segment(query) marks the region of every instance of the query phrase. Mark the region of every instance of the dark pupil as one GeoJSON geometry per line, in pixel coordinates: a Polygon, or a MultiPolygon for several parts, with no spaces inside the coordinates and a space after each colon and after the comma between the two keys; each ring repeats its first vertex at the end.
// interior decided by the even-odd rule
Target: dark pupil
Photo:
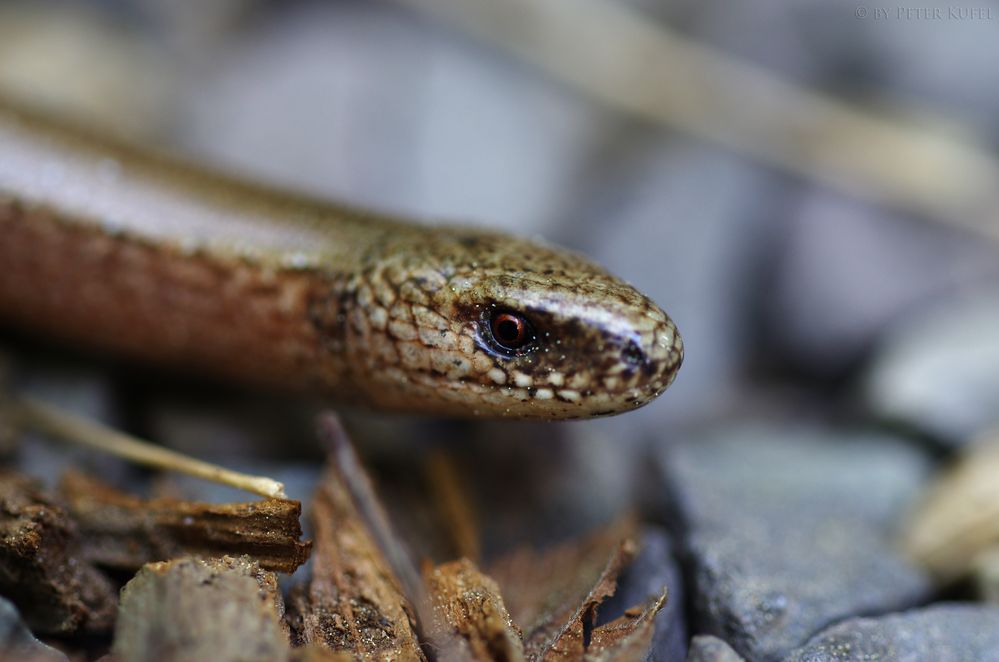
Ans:
{"type": "Polygon", "coordinates": [[[524,319],[514,314],[508,313],[501,313],[492,319],[492,334],[496,341],[506,349],[519,349],[529,340],[528,325],[524,319]]]}
{"type": "Polygon", "coordinates": [[[499,339],[508,342],[516,342],[520,336],[518,323],[514,320],[510,319],[502,319],[497,325],[498,335],[499,339]]]}

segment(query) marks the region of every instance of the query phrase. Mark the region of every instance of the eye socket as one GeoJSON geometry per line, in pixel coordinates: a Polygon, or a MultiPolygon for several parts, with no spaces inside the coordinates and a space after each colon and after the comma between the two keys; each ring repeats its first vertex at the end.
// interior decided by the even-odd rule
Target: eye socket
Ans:
{"type": "Polygon", "coordinates": [[[493,340],[500,348],[509,352],[515,352],[522,350],[535,340],[534,327],[522,316],[514,312],[504,311],[494,313],[488,321],[488,326],[493,340]]]}

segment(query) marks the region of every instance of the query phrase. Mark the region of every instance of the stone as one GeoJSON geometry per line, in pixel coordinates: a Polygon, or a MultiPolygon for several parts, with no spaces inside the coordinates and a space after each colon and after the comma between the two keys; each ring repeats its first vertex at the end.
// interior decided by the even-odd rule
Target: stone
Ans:
{"type": "Polygon", "coordinates": [[[867,406],[879,416],[901,422],[927,433],[945,446],[953,447],[965,444],[986,428],[999,424],[999,289],[993,288],[944,302],[914,314],[888,334],[866,373],[863,387],[867,406]]]}
{"type": "Polygon", "coordinates": [[[692,638],[686,662],[745,662],[743,658],[737,653],[724,641],[711,635],[699,635],[692,638]]]}
{"type": "Polygon", "coordinates": [[[38,641],[24,624],[15,606],[5,598],[0,597],[0,658],[7,660],[19,659],[37,662],[68,662],[68,658],[62,653],[38,641]]]}
{"type": "Polygon", "coordinates": [[[926,660],[937,662],[996,662],[999,658],[999,607],[954,603],[940,603],[926,608],[874,618],[855,618],[840,623],[821,632],[787,658],[787,662],[862,662],[870,660],[890,660],[894,662],[920,662],[926,660]]]}
{"type": "Polygon", "coordinates": [[[929,462],[917,449],[886,435],[841,432],[784,421],[779,427],[745,422],[708,429],[667,449],[662,456],[667,494],[672,495],[671,506],[685,529],[681,538],[691,580],[695,613],[694,631],[716,634],[749,660],[775,660],[806,641],[809,636],[829,624],[850,616],[910,607],[927,598],[932,586],[927,576],[894,551],[895,524],[920,492],[929,471],[929,462]]]}
{"type": "Polygon", "coordinates": [[[290,6],[267,21],[245,22],[223,57],[213,57],[192,81],[192,93],[182,100],[187,124],[179,137],[183,148],[270,181],[377,209],[406,212],[430,219],[449,219],[515,229],[522,233],[544,231],[543,222],[557,220],[561,194],[574,182],[579,155],[598,138],[602,116],[570,92],[454,32],[392,4],[325,4],[290,6]]]}
{"type": "Polygon", "coordinates": [[[926,223],[813,188],[788,204],[781,251],[775,258],[761,336],[766,339],[775,358],[809,374],[826,378],[841,378],[855,368],[882,340],[883,335],[932,302],[934,298],[999,275],[995,245],[938,224],[926,223]]]}

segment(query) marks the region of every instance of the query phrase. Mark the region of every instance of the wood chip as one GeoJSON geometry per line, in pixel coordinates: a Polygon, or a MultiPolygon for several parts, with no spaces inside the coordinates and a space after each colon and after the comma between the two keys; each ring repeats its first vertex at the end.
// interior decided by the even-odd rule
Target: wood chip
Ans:
{"type": "Polygon", "coordinates": [[[419,644],[413,611],[402,590],[401,585],[375,541],[335,464],[331,463],[324,475],[312,504],[312,518],[315,534],[315,550],[310,583],[289,599],[289,617],[296,645],[314,645],[335,653],[340,652],[370,660],[425,660],[419,644]]]}
{"type": "Polygon", "coordinates": [[[621,571],[635,556],[638,548],[633,538],[636,534],[635,524],[629,519],[620,522],[581,541],[564,544],[547,551],[539,552],[528,549],[518,550],[494,564],[489,573],[499,583],[514,620],[524,631],[525,653],[527,660],[580,660],[586,652],[586,634],[595,623],[597,606],[616,591],[616,581],[621,571]]]}
{"type": "Polygon", "coordinates": [[[15,603],[25,621],[36,633],[63,635],[80,631],[107,631],[112,626],[117,600],[116,592],[107,578],[91,565],[79,559],[77,552],[78,539],[76,528],[64,510],[42,492],[32,479],[4,470],[0,475],[0,593],[15,603]]]}
{"type": "Polygon", "coordinates": [[[514,662],[525,659],[521,632],[514,624],[505,606],[496,582],[486,576],[469,560],[463,559],[428,569],[424,574],[433,608],[435,641],[444,647],[438,654],[439,658],[483,661],[500,660],[514,662]]]}
{"type": "Polygon", "coordinates": [[[287,660],[290,655],[288,635],[283,619],[283,605],[275,574],[261,569],[257,563],[247,557],[203,559],[188,558],[146,565],[123,589],[112,651],[116,662],[207,660],[214,662],[270,662],[287,660]]]}
{"type": "Polygon", "coordinates": [[[206,504],[163,498],[146,500],[125,494],[93,478],[77,472],[69,472],[62,479],[60,491],[81,532],[83,558],[102,566],[134,571],[146,563],[193,555],[214,557],[248,555],[267,570],[291,573],[308,559],[312,543],[301,540],[301,503],[292,500],[269,499],[256,502],[229,504],[206,504]]]}

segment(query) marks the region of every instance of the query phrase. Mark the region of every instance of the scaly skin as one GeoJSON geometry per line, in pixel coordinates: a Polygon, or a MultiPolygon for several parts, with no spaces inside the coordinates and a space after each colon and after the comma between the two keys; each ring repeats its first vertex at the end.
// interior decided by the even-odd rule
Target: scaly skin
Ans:
{"type": "Polygon", "coordinates": [[[422,226],[263,188],[91,135],[0,104],[0,320],[129,356],[199,369],[239,379],[312,390],[377,408],[448,415],[560,419],[609,415],[642,406],[661,394],[672,381],[682,360],[682,342],[672,322],[653,301],[577,254],[500,234],[463,228],[422,226]],[[530,343],[516,350],[503,349],[494,336],[490,320],[502,312],[517,315],[535,330],[530,343]]]}

